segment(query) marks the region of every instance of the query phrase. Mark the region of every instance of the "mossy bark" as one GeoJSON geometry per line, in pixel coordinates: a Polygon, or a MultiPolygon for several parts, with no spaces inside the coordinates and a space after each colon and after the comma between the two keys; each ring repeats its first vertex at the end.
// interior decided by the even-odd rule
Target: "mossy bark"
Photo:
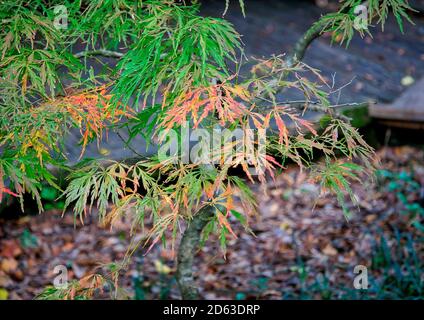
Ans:
{"type": "Polygon", "coordinates": [[[215,211],[215,208],[210,206],[206,206],[197,213],[189,223],[182,237],[178,251],[176,277],[181,294],[183,300],[194,300],[199,299],[199,293],[193,274],[193,260],[198,248],[202,231],[214,215],[215,211]]]}
{"type": "Polygon", "coordinates": [[[287,62],[288,67],[293,67],[297,63],[303,59],[306,52],[311,43],[322,34],[322,32],[326,24],[325,24],[324,20],[319,20],[311,26],[302,36],[297,42],[294,46],[293,50],[290,56],[288,57],[287,62]]]}

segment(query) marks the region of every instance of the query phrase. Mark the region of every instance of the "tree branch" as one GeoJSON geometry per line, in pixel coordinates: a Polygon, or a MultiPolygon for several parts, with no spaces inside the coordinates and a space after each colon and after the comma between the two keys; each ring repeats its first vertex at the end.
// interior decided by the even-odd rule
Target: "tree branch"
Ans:
{"type": "Polygon", "coordinates": [[[145,155],[143,155],[138,152],[126,141],[118,130],[115,130],[115,132],[119,138],[124,144],[124,146],[125,146],[137,156],[141,158],[145,158],[145,155]]]}
{"type": "Polygon", "coordinates": [[[77,58],[80,58],[88,56],[100,55],[106,57],[120,58],[124,56],[124,53],[114,51],[103,49],[98,49],[100,50],[83,51],[75,54],[73,55],[77,58]]]}
{"type": "MultiPolygon", "coordinates": [[[[277,104],[280,106],[288,106],[302,111],[307,110],[329,114],[333,117],[345,121],[349,121],[352,120],[334,109],[341,108],[359,108],[366,107],[372,102],[352,103],[348,103],[338,104],[327,106],[320,105],[320,101],[295,100],[291,101],[285,101],[277,104]]],[[[258,112],[267,112],[275,108],[274,104],[269,106],[261,106],[258,112]]],[[[272,101],[264,98],[259,99],[272,103],[272,101]]]]}
{"type": "Polygon", "coordinates": [[[293,67],[297,63],[302,60],[308,48],[313,41],[321,35],[323,30],[326,25],[326,23],[324,20],[320,19],[311,26],[303,35],[297,42],[294,47],[292,54],[288,57],[287,62],[288,68],[293,67]]]}

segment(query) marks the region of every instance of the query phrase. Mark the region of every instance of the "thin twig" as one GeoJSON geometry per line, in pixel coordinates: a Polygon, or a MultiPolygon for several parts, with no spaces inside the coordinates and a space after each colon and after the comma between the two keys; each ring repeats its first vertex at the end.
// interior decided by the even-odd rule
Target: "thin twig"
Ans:
{"type": "Polygon", "coordinates": [[[144,158],[146,156],[144,156],[138,152],[131,146],[130,146],[128,142],[124,139],[119,131],[115,130],[115,132],[120,139],[129,150],[130,150],[135,154],[140,157],[144,158]]]}
{"type": "MultiPolygon", "coordinates": [[[[370,102],[352,103],[334,104],[336,105],[325,106],[321,105],[319,101],[295,100],[290,101],[286,101],[278,103],[274,103],[270,106],[260,106],[260,112],[266,112],[275,108],[276,105],[281,106],[289,106],[302,111],[308,110],[318,112],[322,112],[330,115],[341,120],[348,121],[352,120],[350,118],[334,110],[338,108],[345,108],[356,107],[358,108],[368,106],[370,102]]],[[[272,103],[272,101],[262,97],[258,98],[267,102],[272,103]]]]}
{"type": "Polygon", "coordinates": [[[124,56],[124,53],[104,49],[101,49],[97,50],[93,50],[83,51],[75,54],[73,55],[77,58],[80,58],[88,56],[100,55],[106,57],[120,58],[124,56]]]}

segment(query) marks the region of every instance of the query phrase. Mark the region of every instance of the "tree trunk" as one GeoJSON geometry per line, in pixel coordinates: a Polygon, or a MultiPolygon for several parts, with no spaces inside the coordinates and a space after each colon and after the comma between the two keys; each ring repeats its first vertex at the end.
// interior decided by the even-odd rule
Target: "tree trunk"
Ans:
{"type": "Polygon", "coordinates": [[[214,215],[215,211],[215,208],[211,206],[206,206],[199,211],[193,218],[188,225],[183,235],[178,251],[176,277],[177,281],[183,300],[192,300],[199,299],[199,293],[193,275],[193,264],[194,256],[197,251],[202,231],[214,215]]]}

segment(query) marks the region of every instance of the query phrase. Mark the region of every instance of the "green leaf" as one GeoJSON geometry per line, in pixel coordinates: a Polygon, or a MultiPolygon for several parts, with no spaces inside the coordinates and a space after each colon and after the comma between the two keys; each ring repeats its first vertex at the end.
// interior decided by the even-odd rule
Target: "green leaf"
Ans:
{"type": "Polygon", "coordinates": [[[58,197],[58,193],[56,189],[52,187],[47,186],[42,188],[40,195],[43,200],[52,201],[53,201],[58,197]]]}
{"type": "Polygon", "coordinates": [[[245,216],[241,213],[235,210],[231,210],[232,215],[244,226],[246,225],[247,221],[245,216]]]}

